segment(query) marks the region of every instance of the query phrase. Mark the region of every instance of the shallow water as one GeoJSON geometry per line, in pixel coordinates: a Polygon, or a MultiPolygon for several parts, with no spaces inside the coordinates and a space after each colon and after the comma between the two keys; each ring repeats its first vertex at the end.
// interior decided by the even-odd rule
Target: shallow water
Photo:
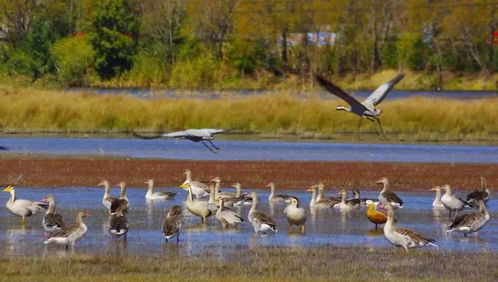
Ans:
{"type": "MultiPolygon", "coordinates": [[[[162,90],[140,89],[112,88],[73,88],[65,90],[68,92],[80,92],[100,94],[111,95],[128,95],[143,98],[179,98],[186,97],[208,99],[218,99],[226,95],[237,96],[270,95],[274,93],[272,91],[264,90],[217,91],[207,90],[195,90],[191,91],[175,90],[162,90]]],[[[392,90],[386,98],[386,100],[405,98],[416,96],[437,97],[441,98],[464,99],[475,99],[498,96],[498,91],[404,91],[392,90]]],[[[355,98],[362,99],[367,97],[373,92],[360,90],[358,91],[350,91],[355,98]]],[[[322,99],[331,99],[335,97],[327,92],[322,91],[311,94],[318,94],[322,99]]],[[[303,96],[310,95],[310,93],[302,93],[303,96]]]]}
{"type": "Polygon", "coordinates": [[[77,155],[84,154],[106,156],[114,156],[136,158],[180,159],[213,160],[255,160],[278,161],[377,161],[410,162],[472,163],[498,163],[498,146],[426,145],[422,144],[411,145],[403,144],[366,144],[344,143],[261,141],[250,141],[216,140],[215,144],[222,149],[216,154],[211,153],[203,145],[186,140],[167,140],[161,139],[149,140],[121,138],[117,139],[101,138],[4,138],[0,140],[0,145],[8,148],[10,153],[77,155]]]}
{"type": "MultiPolygon", "coordinates": [[[[160,230],[165,210],[175,204],[183,205],[185,193],[177,188],[165,188],[179,193],[175,200],[147,203],[144,198],[145,188],[130,188],[127,193],[132,206],[128,217],[130,228],[126,244],[120,239],[111,239],[107,229],[108,217],[101,203],[103,189],[90,187],[43,188],[26,188],[20,187],[16,189],[19,198],[38,200],[50,193],[55,196],[57,203],[57,211],[64,216],[66,223],[72,225],[77,210],[86,209],[92,214],[86,221],[89,231],[76,245],[75,252],[82,253],[115,254],[138,254],[157,255],[170,252],[187,255],[206,252],[221,257],[228,255],[238,248],[255,248],[259,246],[282,246],[317,247],[330,244],[347,246],[390,247],[381,230],[374,230],[374,226],[366,218],[364,209],[345,214],[333,209],[309,210],[308,204],[310,197],[308,192],[285,191],[279,192],[298,196],[307,210],[308,216],[305,234],[288,234],[286,220],[282,213],[285,204],[269,205],[266,191],[257,191],[260,198],[259,210],[272,213],[279,230],[275,235],[255,235],[250,223],[246,222],[234,229],[223,231],[214,217],[209,218],[207,224],[200,224],[200,219],[191,215],[185,210],[184,227],[180,243],[173,242],[165,243],[160,230]]],[[[406,206],[398,213],[398,224],[415,230],[438,241],[439,246],[444,250],[494,252],[498,252],[498,222],[497,218],[498,200],[491,200],[488,204],[492,219],[477,236],[465,238],[460,234],[446,234],[444,226],[448,223],[447,214],[435,215],[432,210],[433,193],[424,192],[417,193],[398,193],[405,200],[406,206]]],[[[55,253],[65,254],[64,246],[44,245],[43,229],[41,225],[42,215],[38,215],[28,218],[28,224],[22,226],[18,217],[12,215],[3,206],[0,210],[0,256],[15,255],[43,255],[55,253]]],[[[235,208],[246,219],[250,206],[235,208]]],[[[365,191],[363,197],[376,197],[378,192],[365,191]]],[[[2,193],[1,202],[7,201],[8,193],[2,193]]],[[[111,193],[118,194],[115,187],[111,193]]]]}

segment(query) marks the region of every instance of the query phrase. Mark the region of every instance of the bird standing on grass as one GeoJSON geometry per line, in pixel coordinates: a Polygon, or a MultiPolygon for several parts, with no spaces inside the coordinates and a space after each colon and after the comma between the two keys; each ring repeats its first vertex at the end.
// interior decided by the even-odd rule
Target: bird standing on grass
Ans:
{"type": "MultiPolygon", "coordinates": [[[[382,112],[382,110],[376,108],[377,105],[381,103],[390,91],[404,76],[404,74],[398,74],[396,77],[380,86],[373,92],[362,102],[360,102],[349,94],[320,75],[316,75],[317,80],[326,90],[342,99],[350,105],[350,109],[342,106],[336,108],[336,110],[349,112],[372,121],[372,122],[377,121],[383,138],[387,139],[385,136],[379,117],[382,112]]],[[[375,127],[377,134],[380,132],[375,127]]]]}

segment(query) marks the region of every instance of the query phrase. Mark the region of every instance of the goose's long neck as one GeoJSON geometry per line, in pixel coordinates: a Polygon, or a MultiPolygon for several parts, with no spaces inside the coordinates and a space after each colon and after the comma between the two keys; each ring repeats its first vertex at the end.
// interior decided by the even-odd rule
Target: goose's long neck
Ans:
{"type": "Polygon", "coordinates": [[[311,197],[310,205],[314,205],[316,202],[316,191],[314,190],[312,190],[311,197]]]}
{"type": "Polygon", "coordinates": [[[106,198],[110,196],[109,191],[110,193],[110,187],[108,183],[105,183],[104,186],[104,198],[106,198]]]}
{"type": "Polygon", "coordinates": [[[251,211],[252,211],[256,210],[258,202],[258,200],[257,196],[253,196],[252,199],[252,206],[250,210],[251,211]]]}
{"type": "Polygon", "coordinates": [[[347,195],[344,191],[344,193],[342,193],[342,203],[345,204],[346,204],[347,195]]]}
{"type": "Polygon", "coordinates": [[[16,194],[14,189],[13,188],[10,192],[10,196],[9,200],[12,204],[16,199],[16,194]]]}
{"type": "Polygon", "coordinates": [[[441,191],[440,189],[439,189],[436,190],[435,201],[437,202],[441,202],[441,196],[442,198],[441,191]]]}
{"type": "Polygon", "coordinates": [[[445,194],[447,194],[449,196],[453,195],[452,194],[452,190],[450,186],[446,186],[445,190],[445,194]]]}
{"type": "Polygon", "coordinates": [[[127,189],[125,185],[122,185],[121,187],[121,191],[120,198],[122,199],[126,199],[126,189],[127,189]]]}
{"type": "Polygon", "coordinates": [[[191,188],[189,185],[188,192],[188,198],[186,199],[190,202],[193,202],[193,197],[191,188]]]}
{"type": "Polygon", "coordinates": [[[318,201],[324,198],[324,191],[323,187],[319,187],[318,190],[318,194],[316,200],[317,201],[318,201]]]}
{"type": "Polygon", "coordinates": [[[219,195],[220,182],[218,181],[216,181],[214,189],[215,198],[217,198],[219,195]]]}
{"type": "Polygon", "coordinates": [[[216,189],[212,186],[210,186],[209,202],[210,203],[215,203],[215,198],[217,197],[215,197],[217,193],[216,194],[216,189]]]}
{"type": "Polygon", "coordinates": [[[274,184],[271,184],[270,186],[271,194],[270,192],[270,197],[273,197],[274,195],[275,188],[274,184]]]}
{"type": "Polygon", "coordinates": [[[186,182],[189,183],[191,182],[191,174],[189,170],[187,173],[186,171],[186,182]]]}
{"type": "Polygon", "coordinates": [[[241,188],[240,184],[238,184],[235,186],[236,190],[236,198],[240,198],[241,196],[241,188]]]}
{"type": "Polygon", "coordinates": [[[386,180],[383,184],[383,191],[382,189],[381,193],[387,192],[389,189],[389,182],[387,181],[386,180]]]}
{"type": "Polygon", "coordinates": [[[387,221],[385,227],[385,228],[392,229],[394,226],[394,212],[392,210],[388,210],[387,213],[387,221]]]}
{"type": "Polygon", "coordinates": [[[485,203],[482,201],[480,201],[479,204],[479,213],[484,215],[488,214],[488,212],[486,208],[485,203]]]}
{"type": "Polygon", "coordinates": [[[149,182],[148,185],[148,190],[147,194],[153,194],[154,190],[154,186],[153,182],[149,182]]]}
{"type": "Polygon", "coordinates": [[[46,213],[47,214],[53,214],[55,211],[55,200],[51,199],[47,200],[49,201],[49,207],[46,213]]]}
{"type": "Polygon", "coordinates": [[[83,221],[83,214],[81,213],[79,213],[76,219],[77,226],[78,225],[84,224],[83,221]]]}

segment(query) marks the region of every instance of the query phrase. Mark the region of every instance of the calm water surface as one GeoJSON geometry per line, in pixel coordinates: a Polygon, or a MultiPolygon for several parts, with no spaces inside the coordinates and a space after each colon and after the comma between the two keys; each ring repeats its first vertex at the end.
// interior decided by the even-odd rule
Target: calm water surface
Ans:
{"type": "Polygon", "coordinates": [[[117,139],[101,138],[1,138],[0,145],[8,148],[10,153],[39,154],[81,155],[93,155],[138,158],[214,160],[255,160],[278,161],[377,161],[410,162],[472,163],[498,163],[498,146],[425,145],[421,144],[414,145],[400,144],[365,144],[343,143],[307,142],[252,141],[216,140],[215,144],[223,149],[216,154],[211,153],[201,144],[191,142],[187,140],[169,140],[159,139],[149,140],[121,138],[117,139]]]}
{"type": "MultiPolygon", "coordinates": [[[[89,231],[76,245],[75,252],[84,253],[115,254],[115,253],[156,255],[174,252],[180,254],[189,255],[206,252],[222,257],[239,248],[255,248],[262,246],[318,247],[330,244],[344,246],[390,247],[391,245],[384,239],[382,231],[375,231],[373,225],[366,218],[364,209],[345,214],[333,209],[309,210],[308,204],[310,197],[308,192],[284,191],[280,192],[299,196],[308,212],[305,235],[295,234],[288,234],[286,220],[282,213],[285,204],[268,205],[266,191],[258,191],[260,199],[259,209],[273,214],[279,230],[275,235],[255,235],[250,222],[243,223],[237,228],[224,232],[214,217],[209,218],[207,224],[200,224],[200,219],[185,211],[184,228],[179,245],[175,242],[165,243],[160,230],[165,211],[174,204],[182,205],[186,194],[178,188],[166,188],[162,190],[176,191],[180,193],[175,200],[147,203],[144,198],[146,188],[130,188],[127,193],[131,203],[131,209],[128,217],[130,228],[126,244],[120,239],[111,239],[108,230],[108,217],[101,203],[103,189],[90,187],[43,188],[25,188],[21,187],[16,190],[19,198],[38,200],[49,194],[54,195],[57,201],[57,211],[64,216],[66,223],[72,224],[77,211],[83,209],[90,211],[91,215],[86,221],[89,231]]],[[[498,200],[491,200],[488,204],[492,219],[477,236],[465,238],[460,234],[448,234],[444,231],[448,221],[446,213],[441,214],[433,213],[432,206],[433,194],[425,192],[417,193],[398,193],[406,201],[406,207],[399,211],[398,224],[418,231],[425,235],[437,240],[443,250],[498,252],[498,222],[497,218],[498,200]]],[[[0,210],[0,256],[15,255],[43,255],[56,252],[65,253],[64,247],[55,245],[47,246],[43,244],[44,239],[43,230],[41,225],[42,215],[31,216],[26,225],[22,226],[18,217],[12,215],[3,206],[0,210]]],[[[236,208],[246,220],[250,206],[236,208]]],[[[364,197],[376,197],[378,192],[364,192],[364,197]]],[[[8,193],[2,193],[0,201],[7,202],[8,193]]],[[[111,192],[116,196],[119,192],[114,188],[111,192]]]]}

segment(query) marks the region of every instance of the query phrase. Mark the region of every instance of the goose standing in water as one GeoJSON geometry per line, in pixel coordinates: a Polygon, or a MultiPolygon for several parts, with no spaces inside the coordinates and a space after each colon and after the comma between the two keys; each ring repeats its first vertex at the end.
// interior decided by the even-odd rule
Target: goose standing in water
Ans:
{"type": "Polygon", "coordinates": [[[395,226],[395,217],[393,205],[388,202],[383,204],[387,211],[387,221],[384,226],[384,235],[387,240],[392,244],[399,247],[403,247],[407,252],[409,248],[423,247],[421,246],[431,245],[438,248],[435,240],[424,236],[412,230],[406,228],[395,226]]]}
{"type": "Polygon", "coordinates": [[[445,194],[441,197],[441,203],[449,210],[449,214],[450,218],[456,218],[458,211],[462,210],[465,206],[466,202],[458,197],[452,194],[452,190],[450,185],[447,184],[443,186],[443,188],[445,190],[445,194]]]}
{"type": "Polygon", "coordinates": [[[370,201],[377,205],[379,204],[379,200],[378,199],[366,198],[361,198],[360,195],[360,190],[356,188],[353,188],[352,190],[353,196],[354,197],[347,200],[353,200],[353,202],[358,201],[362,207],[368,207],[369,205],[368,201],[370,201]]]}
{"type": "Polygon", "coordinates": [[[17,199],[15,189],[13,186],[8,186],[2,190],[6,192],[10,193],[10,197],[6,204],[7,209],[13,214],[21,217],[21,223],[25,223],[27,217],[40,213],[44,211],[48,208],[48,204],[44,202],[37,201],[37,202],[21,199],[17,199]]]}
{"type": "Polygon", "coordinates": [[[236,193],[234,197],[227,197],[223,200],[225,200],[225,204],[230,205],[237,205],[235,206],[244,205],[251,205],[252,203],[252,199],[246,194],[242,194],[241,189],[241,185],[240,183],[236,183],[231,186],[236,189],[236,193]]]}
{"type": "Polygon", "coordinates": [[[293,196],[287,195],[283,195],[281,194],[277,195],[273,194],[275,193],[275,184],[272,182],[266,186],[270,188],[271,192],[269,196],[269,201],[272,202],[289,202],[292,197],[293,199],[293,196]]]}
{"type": "Polygon", "coordinates": [[[124,212],[127,208],[126,203],[125,205],[123,201],[116,209],[115,213],[111,215],[109,222],[109,227],[110,225],[109,231],[111,235],[113,238],[117,238],[123,236],[123,237],[126,242],[127,238],[127,235],[129,227],[127,219],[125,215],[124,216],[124,212]]]}
{"type": "Polygon", "coordinates": [[[317,185],[312,185],[307,191],[312,193],[311,198],[310,204],[310,208],[331,208],[335,206],[336,204],[340,203],[340,200],[327,198],[322,199],[319,201],[317,201],[317,185]]]}
{"type": "Polygon", "coordinates": [[[292,231],[292,227],[295,225],[299,227],[300,227],[301,233],[303,233],[303,235],[305,231],[306,213],[305,209],[300,206],[299,199],[295,198],[292,198],[289,205],[285,208],[283,212],[285,214],[289,224],[288,231],[290,234],[292,231]]]}
{"type": "Polygon", "coordinates": [[[256,209],[257,208],[258,200],[256,192],[251,192],[251,198],[253,199],[252,206],[249,212],[248,216],[249,222],[251,222],[256,233],[261,232],[265,233],[268,231],[277,232],[276,225],[275,221],[271,217],[265,213],[261,212],[256,209]]]}
{"type": "Polygon", "coordinates": [[[379,194],[378,198],[381,203],[386,204],[384,203],[389,203],[395,207],[400,208],[404,207],[403,206],[403,201],[393,192],[389,189],[389,181],[387,177],[383,177],[377,181],[376,184],[382,184],[383,188],[379,194]]]}
{"type": "Polygon", "coordinates": [[[180,232],[181,234],[182,219],[183,215],[182,214],[182,210],[181,206],[177,205],[173,205],[169,210],[166,214],[166,215],[163,221],[162,228],[162,232],[165,238],[166,243],[167,241],[175,236],[177,237],[177,243],[179,242],[180,232]]]}
{"type": "Polygon", "coordinates": [[[376,205],[375,202],[371,200],[367,200],[366,203],[368,205],[368,209],[367,210],[366,215],[370,222],[374,223],[375,225],[375,229],[377,229],[379,224],[385,224],[387,220],[387,216],[383,213],[374,209],[376,205]]]}
{"type": "Polygon", "coordinates": [[[206,218],[212,215],[213,213],[209,208],[207,202],[198,200],[194,201],[191,187],[189,185],[188,190],[188,197],[186,202],[186,206],[189,211],[196,216],[200,217],[202,221],[202,223],[206,223],[206,218]]]}
{"type": "Polygon", "coordinates": [[[120,187],[120,198],[116,200],[111,203],[110,212],[111,215],[114,214],[119,206],[124,206],[125,208],[121,211],[124,213],[128,213],[129,205],[129,201],[126,194],[127,187],[126,182],[122,181],[117,185],[120,187]]]}
{"type": "Polygon", "coordinates": [[[190,186],[192,190],[193,195],[197,198],[200,198],[205,197],[209,195],[209,189],[207,185],[203,183],[197,181],[193,181],[192,179],[191,172],[190,170],[187,170],[183,173],[186,175],[186,179],[180,186],[180,188],[182,188],[186,190],[190,186]]]}
{"type": "Polygon", "coordinates": [[[87,227],[83,221],[84,218],[90,215],[87,211],[79,211],[76,220],[76,225],[68,227],[65,227],[57,231],[50,234],[47,240],[43,243],[47,244],[52,243],[61,244],[66,246],[66,251],[69,247],[70,244],[73,249],[76,241],[80,239],[84,235],[85,235],[87,231],[87,227]]]}
{"type": "Polygon", "coordinates": [[[144,183],[148,185],[148,189],[147,192],[145,196],[146,200],[167,200],[172,199],[178,194],[174,192],[154,192],[154,181],[153,179],[149,179],[144,183]]]}
{"type": "Polygon", "coordinates": [[[230,226],[235,226],[242,222],[244,222],[244,220],[239,214],[232,210],[228,208],[224,207],[224,198],[220,196],[218,198],[219,203],[219,207],[216,213],[215,217],[221,224],[223,228],[224,229],[225,229],[230,226]]]}
{"type": "Polygon", "coordinates": [[[359,199],[353,199],[347,200],[347,194],[346,190],[342,189],[343,190],[340,190],[338,194],[341,196],[341,202],[337,205],[333,206],[338,208],[342,211],[352,211],[350,210],[356,209],[360,207],[360,201],[357,200],[359,199]]]}
{"type": "Polygon", "coordinates": [[[55,201],[54,197],[51,195],[46,196],[43,201],[49,202],[49,206],[47,211],[42,221],[42,224],[46,232],[51,232],[59,230],[63,228],[64,226],[63,217],[59,214],[55,213],[55,207],[56,209],[55,201]]]}
{"type": "Polygon", "coordinates": [[[102,203],[107,210],[110,211],[112,202],[113,202],[118,199],[117,198],[110,195],[110,185],[108,181],[106,180],[104,180],[97,185],[98,186],[104,186],[104,194],[102,199],[102,203]]]}
{"type": "Polygon", "coordinates": [[[323,183],[321,182],[320,182],[316,185],[317,191],[316,201],[319,202],[322,200],[328,200],[337,201],[337,202],[341,201],[341,197],[325,197],[324,194],[325,187],[323,183]]]}
{"type": "Polygon", "coordinates": [[[440,186],[436,186],[432,188],[431,187],[431,191],[435,191],[436,192],[434,201],[433,201],[432,205],[434,209],[438,209],[445,208],[445,207],[441,201],[442,196],[441,192],[441,188],[440,186]]]}
{"type": "Polygon", "coordinates": [[[447,231],[448,232],[456,231],[464,233],[465,238],[468,233],[474,233],[476,237],[478,232],[489,220],[490,216],[487,210],[486,205],[483,200],[480,199],[476,201],[479,206],[479,211],[466,214],[460,216],[455,219],[450,226],[447,231]]]}
{"type": "Polygon", "coordinates": [[[490,191],[489,190],[486,186],[486,182],[485,178],[481,176],[480,178],[481,182],[481,186],[480,189],[477,189],[473,191],[466,196],[466,200],[468,204],[474,207],[478,206],[477,201],[479,200],[483,200],[486,204],[489,199],[490,195],[490,191]]]}

